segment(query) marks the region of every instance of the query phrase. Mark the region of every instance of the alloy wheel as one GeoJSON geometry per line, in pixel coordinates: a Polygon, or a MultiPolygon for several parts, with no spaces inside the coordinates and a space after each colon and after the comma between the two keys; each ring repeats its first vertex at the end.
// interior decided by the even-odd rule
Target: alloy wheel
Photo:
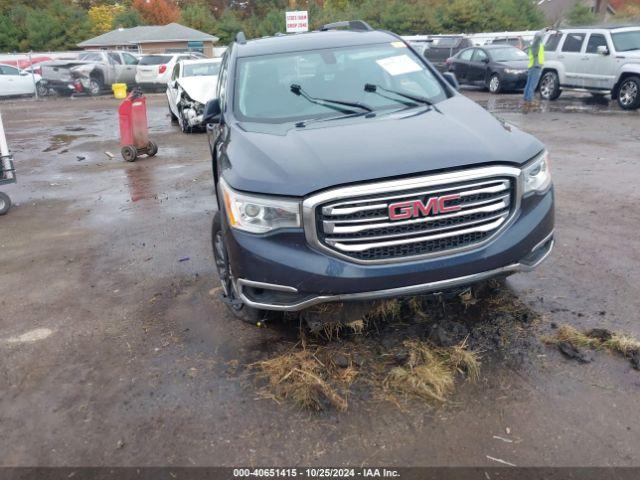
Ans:
{"type": "Polygon", "coordinates": [[[241,302],[235,302],[237,295],[233,282],[233,275],[229,264],[227,252],[222,233],[219,231],[215,233],[214,244],[215,251],[214,258],[219,278],[225,297],[230,300],[229,305],[235,310],[240,310],[243,305],[241,302]]]}
{"type": "Polygon", "coordinates": [[[543,78],[540,84],[540,93],[543,98],[549,98],[552,96],[555,85],[554,79],[552,74],[546,74],[543,78]]]}
{"type": "Polygon", "coordinates": [[[91,79],[89,85],[89,90],[91,95],[97,95],[99,94],[101,90],[100,85],[98,81],[94,79],[91,79]]]}
{"type": "Polygon", "coordinates": [[[500,85],[500,81],[498,77],[495,75],[491,77],[489,85],[489,89],[491,93],[496,93],[499,89],[500,85]]]}
{"type": "Polygon", "coordinates": [[[626,107],[632,105],[636,100],[638,96],[638,85],[633,81],[627,79],[620,88],[619,95],[620,103],[626,107]]]}

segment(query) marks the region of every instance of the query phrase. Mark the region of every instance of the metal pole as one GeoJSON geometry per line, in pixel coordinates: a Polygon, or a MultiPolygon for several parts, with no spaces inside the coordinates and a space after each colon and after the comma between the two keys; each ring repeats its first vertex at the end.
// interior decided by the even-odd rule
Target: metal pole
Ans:
{"type": "Polygon", "coordinates": [[[29,55],[29,61],[31,69],[31,74],[34,87],[35,97],[37,101],[39,97],[38,94],[37,85],[35,80],[35,76],[33,64],[32,59],[32,53],[30,50],[29,55]]]}
{"type": "Polygon", "coordinates": [[[8,157],[9,155],[9,151],[2,120],[1,112],[0,114],[0,157],[8,157]]]}
{"type": "Polygon", "coordinates": [[[11,158],[6,139],[1,114],[0,115],[0,160],[2,168],[0,172],[0,179],[8,180],[12,180],[14,177],[14,173],[12,170],[12,165],[11,158]]]}

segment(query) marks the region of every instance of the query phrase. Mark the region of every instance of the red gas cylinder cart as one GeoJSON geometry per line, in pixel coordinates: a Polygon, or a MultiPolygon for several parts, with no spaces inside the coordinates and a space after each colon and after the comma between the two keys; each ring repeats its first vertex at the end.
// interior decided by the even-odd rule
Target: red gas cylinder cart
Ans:
{"type": "Polygon", "coordinates": [[[121,104],[119,108],[119,121],[121,144],[121,152],[124,159],[129,162],[133,162],[140,154],[145,154],[151,157],[157,153],[158,149],[157,145],[148,139],[148,128],[146,110],[146,100],[141,90],[135,88],[121,104]]]}

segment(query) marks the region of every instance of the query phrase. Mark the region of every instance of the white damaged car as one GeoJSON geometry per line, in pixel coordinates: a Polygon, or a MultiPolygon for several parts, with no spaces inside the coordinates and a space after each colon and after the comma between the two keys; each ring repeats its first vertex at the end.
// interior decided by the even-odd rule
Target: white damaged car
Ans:
{"type": "Polygon", "coordinates": [[[167,95],[170,113],[172,121],[179,124],[183,132],[189,133],[198,128],[202,127],[202,119],[204,106],[210,100],[214,98],[221,62],[220,58],[192,60],[179,61],[174,67],[167,85],[167,95]]]}

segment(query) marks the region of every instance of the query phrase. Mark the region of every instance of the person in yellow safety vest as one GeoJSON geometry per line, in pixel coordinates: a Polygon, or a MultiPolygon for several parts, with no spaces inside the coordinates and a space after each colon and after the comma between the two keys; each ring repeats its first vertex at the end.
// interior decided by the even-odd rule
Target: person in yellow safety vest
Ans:
{"type": "Polygon", "coordinates": [[[524,92],[524,107],[526,111],[531,107],[533,100],[540,78],[545,57],[544,48],[544,37],[549,28],[546,28],[536,33],[532,42],[528,49],[528,55],[529,59],[527,80],[524,92]]]}

